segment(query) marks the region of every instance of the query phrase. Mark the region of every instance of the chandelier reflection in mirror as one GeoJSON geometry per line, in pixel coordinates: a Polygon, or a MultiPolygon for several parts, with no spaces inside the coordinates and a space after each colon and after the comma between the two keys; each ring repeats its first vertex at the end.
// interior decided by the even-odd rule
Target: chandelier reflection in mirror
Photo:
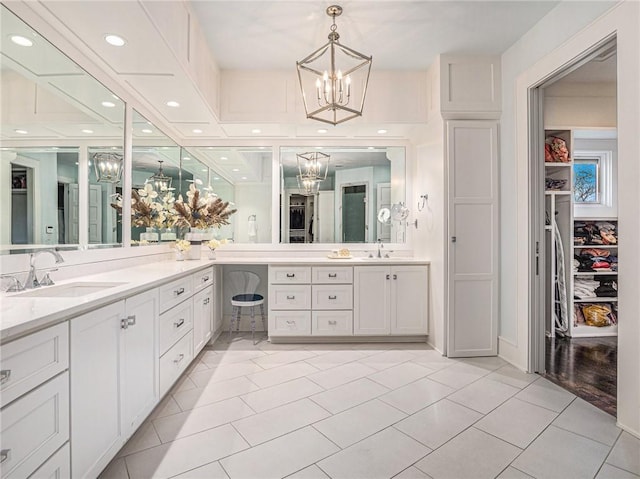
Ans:
{"type": "Polygon", "coordinates": [[[162,166],[163,161],[158,160],[159,164],[159,168],[157,172],[146,180],[145,184],[151,184],[155,191],[165,191],[170,189],[171,187],[172,178],[164,174],[162,166]]]}
{"type": "Polygon", "coordinates": [[[335,18],[342,14],[343,8],[337,5],[332,5],[327,8],[326,12],[333,20],[327,43],[296,64],[306,114],[308,118],[335,125],[362,115],[364,103],[372,61],[372,57],[364,55],[340,43],[335,18]]]}
{"type": "Polygon", "coordinates": [[[92,156],[97,182],[102,183],[112,183],[114,184],[120,182],[123,171],[123,156],[119,154],[111,152],[99,152],[92,155],[92,156]]]}
{"type": "Polygon", "coordinates": [[[297,178],[300,194],[307,195],[313,195],[318,192],[322,181],[326,180],[329,168],[330,156],[321,152],[306,152],[308,153],[297,154],[298,173],[297,178]]]}

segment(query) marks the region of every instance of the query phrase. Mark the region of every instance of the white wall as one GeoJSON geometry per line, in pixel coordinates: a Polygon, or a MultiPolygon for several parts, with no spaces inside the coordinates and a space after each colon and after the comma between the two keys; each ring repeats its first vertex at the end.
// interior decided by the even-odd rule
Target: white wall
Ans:
{"type": "Polygon", "coordinates": [[[605,41],[615,35],[617,39],[618,71],[618,105],[627,107],[618,109],[617,116],[619,159],[618,163],[619,207],[620,234],[619,256],[625,259],[619,264],[619,304],[617,417],[619,425],[640,438],[640,326],[638,285],[640,281],[640,251],[637,247],[637,239],[640,235],[640,163],[638,155],[640,148],[640,108],[640,57],[637,52],[640,41],[640,2],[624,0],[563,43],[564,35],[557,39],[557,32],[564,31],[575,22],[583,25],[606,4],[561,4],[534,28],[538,34],[524,38],[530,46],[518,44],[503,56],[504,65],[508,65],[509,82],[505,82],[504,98],[510,102],[504,113],[511,126],[503,137],[503,188],[506,193],[503,197],[503,233],[502,334],[499,354],[522,368],[529,368],[529,298],[530,294],[529,207],[528,90],[564,68],[589,48],[605,41]],[[544,33],[554,38],[559,46],[551,53],[541,58],[540,44],[544,39],[544,33]],[[528,67],[519,56],[519,53],[532,60],[528,67]]]}
{"type": "Polygon", "coordinates": [[[616,83],[565,83],[561,81],[544,90],[544,124],[546,128],[553,129],[568,127],[597,128],[615,127],[617,111],[616,104],[616,83]]]}
{"type": "Polygon", "coordinates": [[[271,188],[262,184],[244,184],[238,183],[235,185],[234,200],[238,211],[233,215],[232,220],[234,231],[234,242],[241,243],[249,243],[248,226],[248,217],[256,214],[256,218],[258,230],[257,243],[271,243],[271,205],[272,197],[271,188]]]}

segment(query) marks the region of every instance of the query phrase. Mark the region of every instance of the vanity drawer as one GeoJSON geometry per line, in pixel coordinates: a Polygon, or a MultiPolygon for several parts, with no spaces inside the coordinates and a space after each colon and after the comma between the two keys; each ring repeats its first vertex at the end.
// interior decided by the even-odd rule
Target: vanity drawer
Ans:
{"type": "Polygon", "coordinates": [[[160,301],[160,312],[165,311],[178,304],[192,294],[193,290],[192,276],[186,276],[159,287],[160,301]]]}
{"type": "Polygon", "coordinates": [[[159,365],[160,379],[160,398],[164,395],[192,361],[193,357],[193,332],[190,331],[163,355],[161,356],[159,365]]]}
{"type": "Polygon", "coordinates": [[[29,479],[63,479],[71,477],[70,462],[70,446],[68,442],[43,464],[29,479]]]}
{"type": "Polygon", "coordinates": [[[269,268],[269,282],[279,284],[296,284],[311,283],[311,267],[291,266],[278,266],[269,268]]]}
{"type": "Polygon", "coordinates": [[[3,409],[0,413],[1,430],[0,435],[0,447],[5,458],[0,464],[0,477],[7,478],[26,478],[39,467],[59,448],[69,439],[69,377],[67,371],[27,394],[3,409]]]}
{"type": "Polygon", "coordinates": [[[336,284],[338,285],[312,285],[312,309],[328,310],[353,309],[353,289],[352,285],[336,284]]]}
{"type": "Polygon", "coordinates": [[[212,284],[214,279],[214,273],[213,266],[202,271],[197,272],[192,275],[192,280],[196,292],[212,284]]]}
{"type": "Polygon", "coordinates": [[[159,347],[161,356],[166,351],[190,330],[193,328],[193,301],[190,299],[168,311],[161,314],[159,320],[159,339],[160,345],[159,347]]]}
{"type": "Polygon", "coordinates": [[[269,311],[269,334],[273,336],[283,336],[287,335],[292,336],[299,336],[311,334],[311,311],[269,311]]]}
{"type": "Polygon", "coordinates": [[[311,285],[270,285],[269,290],[269,305],[270,309],[280,310],[281,309],[289,310],[302,309],[311,309],[311,285]]]}
{"type": "Polygon", "coordinates": [[[353,334],[353,313],[350,311],[312,311],[312,335],[325,336],[349,336],[353,334]]]}
{"type": "Polygon", "coordinates": [[[321,284],[344,283],[353,283],[353,267],[342,267],[312,267],[312,273],[313,283],[321,284]]]}
{"type": "Polygon", "coordinates": [[[0,362],[0,403],[4,406],[45,381],[68,368],[69,360],[69,342],[68,321],[8,343],[1,347],[0,362]]]}

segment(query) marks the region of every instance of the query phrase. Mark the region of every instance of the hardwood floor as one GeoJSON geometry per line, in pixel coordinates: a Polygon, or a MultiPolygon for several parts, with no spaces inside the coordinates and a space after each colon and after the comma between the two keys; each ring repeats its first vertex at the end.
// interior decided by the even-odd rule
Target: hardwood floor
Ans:
{"type": "Polygon", "coordinates": [[[567,338],[558,337],[546,339],[546,378],[575,394],[588,402],[616,417],[617,359],[617,337],[585,338],[567,338]]]}

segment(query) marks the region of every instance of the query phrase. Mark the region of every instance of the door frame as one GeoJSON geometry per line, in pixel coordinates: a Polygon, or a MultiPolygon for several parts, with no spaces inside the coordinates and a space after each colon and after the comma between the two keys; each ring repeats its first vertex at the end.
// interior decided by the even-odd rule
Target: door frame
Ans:
{"type": "Polygon", "coordinates": [[[528,88],[528,145],[529,197],[529,266],[529,328],[529,343],[528,372],[545,373],[545,291],[545,278],[547,273],[545,268],[544,213],[544,163],[540,161],[544,154],[544,89],[592,60],[616,43],[616,34],[614,33],[593,44],[578,55],[567,65],[549,75],[528,88]]]}

